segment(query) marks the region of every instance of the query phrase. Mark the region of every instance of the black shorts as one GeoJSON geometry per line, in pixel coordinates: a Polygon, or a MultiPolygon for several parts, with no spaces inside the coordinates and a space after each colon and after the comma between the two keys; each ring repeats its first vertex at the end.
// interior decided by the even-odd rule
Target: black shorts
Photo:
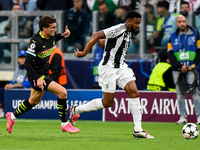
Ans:
{"type": "MultiPolygon", "coordinates": [[[[32,88],[38,91],[42,91],[42,89],[37,86],[37,81],[28,76],[28,79],[30,83],[32,88]]],[[[43,81],[44,79],[46,83],[46,85],[44,85],[44,91],[47,91],[47,88],[49,84],[53,81],[52,79],[47,77],[47,76],[44,75],[43,77],[44,77],[43,81]]]]}

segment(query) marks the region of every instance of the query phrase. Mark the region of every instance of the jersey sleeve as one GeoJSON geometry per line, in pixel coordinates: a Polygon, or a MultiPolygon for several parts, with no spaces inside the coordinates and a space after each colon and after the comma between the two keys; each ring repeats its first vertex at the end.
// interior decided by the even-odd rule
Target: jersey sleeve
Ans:
{"type": "Polygon", "coordinates": [[[27,53],[25,62],[24,66],[27,71],[27,74],[30,74],[36,81],[39,77],[40,79],[40,77],[35,71],[32,65],[32,63],[34,60],[36,56],[37,51],[38,51],[41,46],[40,46],[39,42],[35,41],[36,40],[31,39],[29,48],[27,49],[27,53]]]}
{"type": "Polygon", "coordinates": [[[121,34],[125,31],[127,30],[125,29],[123,24],[118,24],[120,25],[113,26],[109,28],[103,30],[104,33],[107,39],[114,38],[121,34]]]}
{"type": "Polygon", "coordinates": [[[35,57],[36,57],[36,54],[40,46],[39,42],[38,42],[35,40],[31,39],[30,44],[30,45],[27,50],[26,53],[31,55],[35,57]]]}

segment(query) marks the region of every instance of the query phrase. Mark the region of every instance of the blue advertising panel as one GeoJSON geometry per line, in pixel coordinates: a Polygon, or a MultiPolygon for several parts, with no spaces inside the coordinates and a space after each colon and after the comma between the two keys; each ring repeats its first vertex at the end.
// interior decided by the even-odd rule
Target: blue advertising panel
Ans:
{"type": "MultiPolygon", "coordinates": [[[[42,98],[40,103],[34,107],[33,108],[33,109],[26,113],[20,116],[19,118],[34,119],[60,119],[57,108],[57,97],[56,95],[49,92],[45,92],[42,98]]],[[[67,105],[68,107],[67,118],[69,118],[69,107],[74,104],[79,105],[85,104],[93,99],[102,97],[102,93],[101,90],[67,90],[68,96],[67,105]]],[[[4,95],[4,112],[6,113],[15,111],[22,102],[30,96],[30,90],[24,90],[15,89],[11,90],[5,90],[4,95]]],[[[98,110],[98,111],[83,113],[80,115],[80,119],[83,120],[102,120],[102,110],[98,110]]]]}

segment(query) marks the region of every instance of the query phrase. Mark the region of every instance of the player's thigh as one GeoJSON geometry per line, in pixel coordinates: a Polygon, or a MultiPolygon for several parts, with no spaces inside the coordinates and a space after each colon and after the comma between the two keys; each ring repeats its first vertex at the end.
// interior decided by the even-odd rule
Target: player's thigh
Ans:
{"type": "Polygon", "coordinates": [[[124,71],[123,69],[123,72],[121,76],[116,80],[117,85],[121,88],[124,89],[127,84],[128,83],[133,80],[134,82],[136,79],[136,78],[132,70],[132,69],[127,67],[124,71]]]}
{"type": "Polygon", "coordinates": [[[65,88],[59,84],[54,81],[52,81],[49,85],[47,89],[49,92],[56,94],[59,98],[63,99],[67,98],[67,92],[65,88]]]}
{"type": "Polygon", "coordinates": [[[31,92],[29,100],[30,104],[35,105],[39,103],[44,93],[44,91],[38,91],[32,88],[31,87],[31,92]]]}

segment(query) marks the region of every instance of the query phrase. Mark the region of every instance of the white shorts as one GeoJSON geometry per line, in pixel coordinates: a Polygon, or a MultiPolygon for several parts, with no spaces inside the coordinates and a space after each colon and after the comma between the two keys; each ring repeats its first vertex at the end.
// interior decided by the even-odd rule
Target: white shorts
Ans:
{"type": "Polygon", "coordinates": [[[98,67],[99,78],[98,80],[99,84],[101,87],[103,92],[111,93],[115,93],[116,88],[116,84],[123,89],[126,85],[127,83],[133,80],[134,80],[135,82],[136,78],[131,68],[128,67],[127,64],[123,63],[125,64],[119,67],[121,68],[114,68],[111,66],[105,65],[101,65],[101,62],[98,67]]]}

